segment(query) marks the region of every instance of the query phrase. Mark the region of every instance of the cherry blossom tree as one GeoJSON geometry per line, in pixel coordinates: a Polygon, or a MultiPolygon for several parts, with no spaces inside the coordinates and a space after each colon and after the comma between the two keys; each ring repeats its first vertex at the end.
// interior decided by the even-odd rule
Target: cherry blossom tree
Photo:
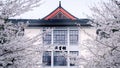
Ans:
{"type": "Polygon", "coordinates": [[[24,36],[24,30],[28,24],[25,22],[20,22],[17,24],[13,24],[12,21],[8,21],[9,18],[17,16],[33,9],[33,8],[41,5],[41,0],[0,0],[0,68],[36,68],[38,67],[40,63],[39,64],[38,59],[41,60],[39,59],[41,58],[34,56],[40,53],[41,54],[44,50],[48,48],[49,47],[43,47],[39,45],[43,45],[41,44],[33,44],[37,41],[40,41],[41,35],[42,37],[46,34],[44,33],[40,34],[32,38],[27,38],[29,37],[24,36]],[[34,58],[35,57],[37,58],[34,58]]]}
{"type": "Polygon", "coordinates": [[[85,46],[87,51],[89,52],[89,58],[85,58],[87,59],[85,66],[85,68],[120,68],[120,26],[119,28],[120,24],[120,1],[118,0],[111,0],[108,2],[103,2],[102,5],[101,5],[97,7],[96,6],[91,8],[92,11],[94,12],[91,19],[93,21],[89,23],[91,24],[91,25],[95,27],[97,31],[96,30],[97,35],[96,39],[91,40],[87,40],[87,42],[82,46],[85,46]]]}

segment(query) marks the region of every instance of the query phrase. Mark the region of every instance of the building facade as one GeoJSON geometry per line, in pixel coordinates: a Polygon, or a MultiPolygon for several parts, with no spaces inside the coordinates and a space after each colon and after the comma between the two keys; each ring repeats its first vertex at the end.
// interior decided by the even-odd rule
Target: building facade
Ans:
{"type": "Polygon", "coordinates": [[[43,45],[41,46],[51,46],[55,47],[53,49],[49,49],[43,52],[42,56],[42,60],[40,62],[44,65],[41,65],[45,68],[77,68],[78,64],[77,66],[73,61],[77,58],[73,57],[68,57],[69,55],[76,56],[80,56],[82,54],[80,48],[82,41],[90,37],[84,33],[83,29],[89,33],[91,34],[91,32],[93,33],[94,31],[91,26],[91,25],[87,23],[91,20],[87,19],[79,19],[71,14],[67,11],[61,6],[61,3],[59,3],[59,6],[52,12],[48,15],[42,19],[10,19],[14,22],[25,22],[29,21],[30,24],[29,25],[25,30],[25,34],[29,37],[33,37],[39,34],[46,32],[46,33],[41,39],[40,37],[41,41],[39,43],[43,45]]]}

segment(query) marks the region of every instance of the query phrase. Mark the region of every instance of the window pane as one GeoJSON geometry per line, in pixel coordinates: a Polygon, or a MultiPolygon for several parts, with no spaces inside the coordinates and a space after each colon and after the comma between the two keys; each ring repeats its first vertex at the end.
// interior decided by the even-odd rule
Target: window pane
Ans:
{"type": "Polygon", "coordinates": [[[66,66],[67,65],[67,61],[65,57],[60,54],[63,52],[59,51],[55,51],[54,54],[54,66],[66,66]]]}
{"type": "Polygon", "coordinates": [[[78,44],[78,30],[70,30],[70,44],[78,44]]]}
{"type": "Polygon", "coordinates": [[[18,34],[18,36],[23,36],[24,34],[24,30],[25,32],[24,28],[21,28],[18,34]]]}
{"type": "Polygon", "coordinates": [[[50,66],[51,64],[51,52],[49,51],[45,51],[43,54],[43,64],[47,66],[50,66]]]}
{"type": "Polygon", "coordinates": [[[45,34],[43,38],[43,43],[46,44],[51,44],[51,32],[46,32],[46,30],[44,30],[42,31],[46,33],[45,34]]]}
{"type": "Polygon", "coordinates": [[[70,56],[71,54],[70,61],[70,66],[75,66],[75,64],[77,60],[76,56],[80,55],[79,54],[79,52],[77,51],[70,51],[70,56]]]}
{"type": "Polygon", "coordinates": [[[54,44],[59,44],[57,45],[62,44],[63,45],[67,44],[67,30],[54,30],[53,34],[54,38],[53,36],[54,44]]]}

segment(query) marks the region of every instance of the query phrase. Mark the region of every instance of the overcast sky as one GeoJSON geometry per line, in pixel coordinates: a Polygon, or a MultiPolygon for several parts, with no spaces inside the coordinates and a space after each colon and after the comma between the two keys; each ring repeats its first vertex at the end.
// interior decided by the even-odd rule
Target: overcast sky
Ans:
{"type": "Polygon", "coordinates": [[[50,13],[54,10],[59,6],[59,1],[61,1],[61,4],[63,8],[67,10],[67,11],[73,15],[78,18],[86,18],[86,15],[90,15],[91,13],[90,9],[88,9],[92,6],[95,6],[93,5],[101,2],[101,0],[43,0],[42,3],[42,5],[40,7],[34,8],[34,10],[27,12],[19,16],[18,16],[14,18],[28,19],[40,19],[44,17],[50,13]]]}

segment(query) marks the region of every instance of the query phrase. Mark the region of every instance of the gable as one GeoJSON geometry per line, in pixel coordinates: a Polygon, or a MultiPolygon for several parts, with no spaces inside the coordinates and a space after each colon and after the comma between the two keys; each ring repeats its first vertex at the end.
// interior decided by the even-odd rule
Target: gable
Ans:
{"type": "Polygon", "coordinates": [[[58,12],[56,15],[51,18],[52,19],[70,19],[61,12],[58,12]]]}
{"type": "Polygon", "coordinates": [[[72,15],[60,6],[61,7],[59,7],[48,15],[44,18],[43,17],[44,20],[55,19],[67,19],[76,20],[77,18],[76,17],[72,15]]]}

